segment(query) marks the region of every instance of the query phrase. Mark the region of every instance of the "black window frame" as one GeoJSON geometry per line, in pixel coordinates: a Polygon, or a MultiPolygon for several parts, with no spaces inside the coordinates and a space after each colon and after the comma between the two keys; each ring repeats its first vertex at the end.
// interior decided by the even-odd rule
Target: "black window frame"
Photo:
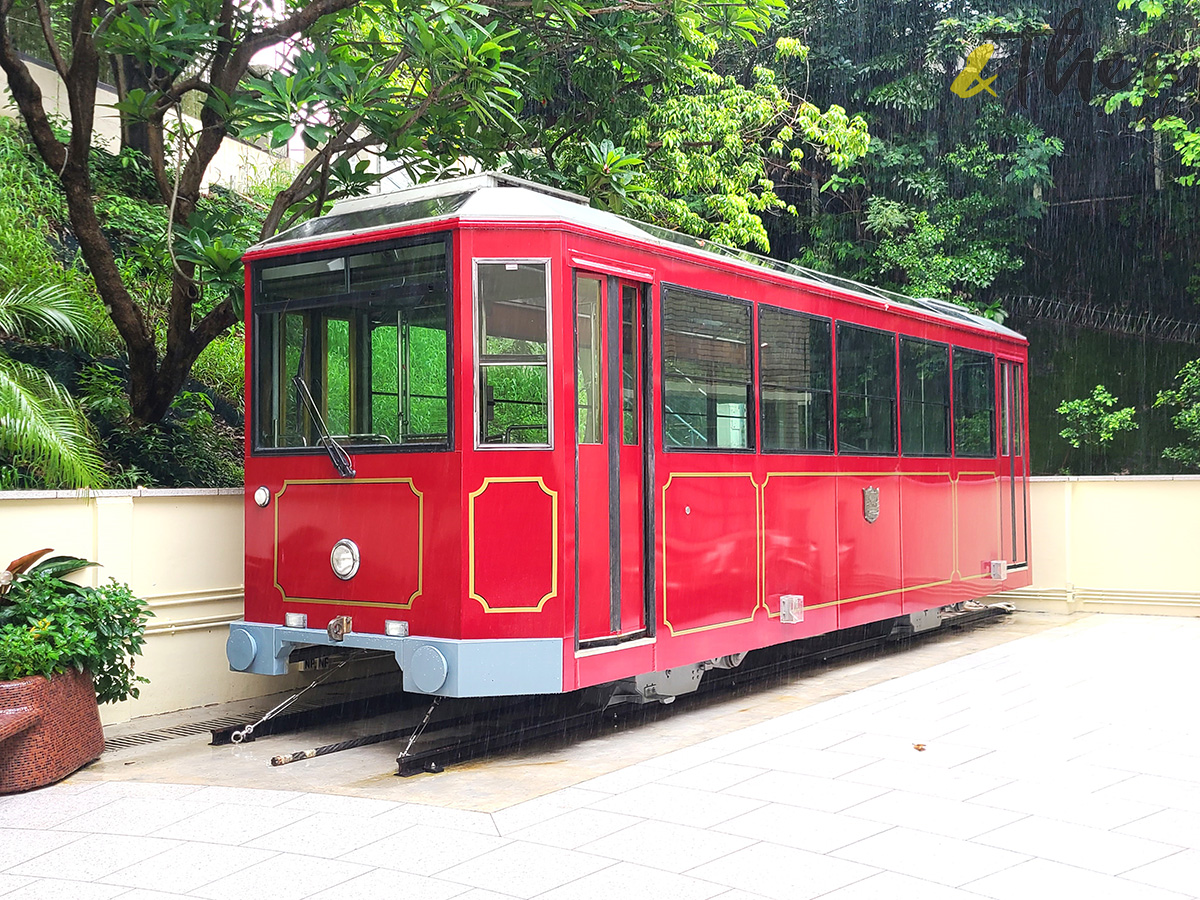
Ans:
{"type": "Polygon", "coordinates": [[[953,437],[954,457],[968,459],[997,459],[999,447],[997,437],[997,379],[996,354],[990,352],[952,345],[951,369],[953,406],[952,420],[954,432],[953,437]],[[960,451],[959,404],[960,380],[958,376],[958,360],[961,353],[987,358],[991,364],[988,370],[990,374],[989,409],[990,413],[989,422],[990,450],[986,453],[973,453],[960,451]]]}
{"type": "MultiPolygon", "coordinates": [[[[899,457],[899,422],[898,333],[891,330],[864,325],[854,322],[840,320],[835,323],[834,336],[834,356],[836,406],[835,410],[837,455],[867,457],[899,457]],[[892,390],[891,401],[891,450],[884,452],[873,450],[846,450],[843,446],[843,396],[842,375],[843,355],[840,337],[843,332],[851,330],[888,336],[891,338],[892,350],[891,354],[892,364],[890,368],[892,390]]],[[[854,398],[884,400],[884,395],[854,393],[854,398]]]]}
{"type": "MultiPolygon", "coordinates": [[[[446,390],[447,430],[446,441],[380,444],[348,444],[345,448],[355,455],[369,454],[452,452],[456,447],[455,435],[457,424],[455,416],[456,385],[454,375],[455,368],[454,309],[455,304],[454,261],[455,232],[450,229],[440,229],[413,235],[298,253],[275,255],[249,261],[251,293],[246,319],[251,323],[248,344],[250,351],[250,410],[246,420],[251,431],[250,456],[259,457],[328,455],[328,451],[323,445],[291,447],[268,447],[260,444],[262,366],[258,359],[260,315],[282,312],[289,308],[298,311],[328,305],[329,298],[307,298],[279,309],[274,308],[281,301],[260,304],[263,271],[272,268],[388,251],[401,248],[444,242],[447,301],[446,306],[446,390]]],[[[352,267],[348,264],[344,266],[347,281],[352,267]]]]}
{"type": "Polygon", "coordinates": [[[659,422],[662,432],[662,451],[672,453],[721,453],[754,454],[758,452],[756,353],[757,325],[753,301],[677,283],[663,282],[659,285],[658,349],[660,362],[659,422]],[[745,309],[749,334],[746,346],[748,370],[748,380],[746,384],[746,409],[745,420],[747,443],[746,447],[686,446],[669,444],[666,417],[668,413],[667,404],[667,356],[665,344],[668,332],[667,323],[668,294],[672,291],[694,294],[707,299],[736,305],[745,309]]]}
{"type": "MultiPolygon", "coordinates": [[[[834,345],[835,337],[834,320],[830,317],[822,316],[761,302],[757,306],[758,312],[755,318],[756,346],[759,354],[756,383],[757,391],[756,402],[758,406],[759,448],[762,454],[828,456],[835,454],[836,440],[836,425],[835,402],[836,390],[834,345]],[[827,410],[826,449],[793,449],[768,447],[766,439],[766,405],[762,400],[767,387],[763,380],[765,368],[761,358],[763,343],[763,315],[768,311],[773,314],[781,314],[787,317],[795,317],[823,323],[827,326],[829,345],[828,389],[820,391],[828,395],[827,410]]],[[[809,387],[810,392],[820,390],[809,387]]]]}
{"type": "MultiPolygon", "coordinates": [[[[899,334],[898,353],[899,381],[898,385],[900,430],[900,448],[902,457],[921,458],[951,458],[954,444],[953,437],[953,389],[951,348],[949,343],[899,334]],[[904,347],[905,343],[941,348],[945,353],[946,374],[945,372],[946,396],[944,407],[946,448],[943,453],[910,452],[904,439],[905,405],[904,392],[905,380],[904,347]]],[[[937,405],[923,402],[922,405],[937,405]]]]}

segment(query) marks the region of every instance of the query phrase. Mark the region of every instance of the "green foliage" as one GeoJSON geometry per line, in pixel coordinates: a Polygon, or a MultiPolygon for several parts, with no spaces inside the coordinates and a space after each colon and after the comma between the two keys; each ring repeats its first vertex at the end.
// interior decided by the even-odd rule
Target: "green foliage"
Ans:
{"type": "Polygon", "coordinates": [[[148,680],[134,673],[134,657],[141,653],[144,643],[144,629],[151,611],[127,586],[113,582],[94,588],[65,581],[60,577],[88,564],[83,561],[59,557],[43,562],[25,574],[18,574],[5,595],[0,595],[0,680],[10,680],[37,675],[48,677],[71,670],[92,672],[99,703],[115,702],[140,695],[138,685],[148,680]]]}
{"type": "Polygon", "coordinates": [[[1191,468],[1200,468],[1200,359],[1186,363],[1177,376],[1177,387],[1159,392],[1154,407],[1176,408],[1177,412],[1172,416],[1172,424],[1181,433],[1182,443],[1166,449],[1163,454],[1164,458],[1176,461],[1191,468]]]}
{"type": "Polygon", "coordinates": [[[194,377],[212,389],[223,398],[240,409],[244,406],[245,365],[244,359],[245,347],[244,325],[239,324],[207,346],[197,359],[192,371],[194,377]]]}
{"type": "MultiPolygon", "coordinates": [[[[7,457],[8,479],[25,469],[51,485],[73,487],[102,487],[106,479],[97,453],[92,432],[80,408],[63,387],[41,369],[16,361],[0,350],[0,449],[7,457]]],[[[12,337],[54,337],[68,341],[82,338],[84,316],[75,296],[59,285],[44,285],[12,290],[0,298],[0,334],[12,337]]]]}
{"type": "Polygon", "coordinates": [[[1098,447],[1113,440],[1118,433],[1136,430],[1138,425],[1135,419],[1135,409],[1131,407],[1113,409],[1118,401],[1103,385],[1096,385],[1090,397],[1073,400],[1064,400],[1056,410],[1065,420],[1068,425],[1058,434],[1076,448],[1086,445],[1098,447]]]}

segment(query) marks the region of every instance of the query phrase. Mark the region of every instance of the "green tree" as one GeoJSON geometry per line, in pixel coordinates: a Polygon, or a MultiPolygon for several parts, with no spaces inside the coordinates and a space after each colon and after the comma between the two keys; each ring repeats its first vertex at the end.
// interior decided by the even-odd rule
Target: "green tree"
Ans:
{"type": "Polygon", "coordinates": [[[1200,358],[1185,364],[1177,376],[1177,387],[1160,392],[1155,402],[1155,407],[1175,407],[1177,411],[1172,418],[1172,423],[1182,434],[1183,443],[1166,449],[1163,454],[1164,458],[1170,459],[1192,468],[1200,468],[1200,358]]]}
{"type": "Polygon", "coordinates": [[[3,0],[0,4],[0,60],[16,105],[42,158],[62,184],[72,228],[84,260],[128,353],[132,417],[143,423],[162,418],[202,350],[237,321],[240,259],[247,238],[205,211],[200,196],[205,173],[226,136],[283,146],[297,140],[310,152],[304,165],[275,199],[266,216],[260,238],[327,208],[331,200],[361,192],[398,169],[419,180],[435,177],[465,156],[487,161],[512,143],[524,105],[544,93],[563,59],[597,74],[590,83],[626,86],[623,66],[637,66],[639,80],[652,85],[672,78],[691,61],[690,47],[731,35],[758,33],[781,0],[752,0],[737,4],[704,0],[652,5],[636,0],[502,0],[485,5],[471,0],[289,0],[267,5],[220,0],[158,0],[154,2],[3,0]],[[143,149],[162,205],[169,210],[167,323],[161,341],[100,223],[91,160],[98,82],[107,69],[115,74],[125,143],[143,149]],[[15,36],[20,20],[36,23],[70,104],[69,132],[57,131],[15,36]],[[364,153],[382,161],[383,171],[369,164],[364,153]],[[183,112],[199,105],[195,120],[183,112]]]}
{"type": "MultiPolygon", "coordinates": [[[[64,388],[41,369],[19,362],[0,351],[0,449],[15,468],[32,470],[47,482],[73,488],[102,487],[106,479],[86,417],[64,388]]],[[[86,317],[73,295],[58,285],[12,289],[0,298],[0,337],[19,338],[34,336],[80,341],[86,317]]]]}
{"type": "Polygon", "coordinates": [[[1112,441],[1118,433],[1136,430],[1135,411],[1133,407],[1114,409],[1118,401],[1103,385],[1096,385],[1090,397],[1063,401],[1056,410],[1066,421],[1066,426],[1059,434],[1076,450],[1082,446],[1100,447],[1112,441]]]}

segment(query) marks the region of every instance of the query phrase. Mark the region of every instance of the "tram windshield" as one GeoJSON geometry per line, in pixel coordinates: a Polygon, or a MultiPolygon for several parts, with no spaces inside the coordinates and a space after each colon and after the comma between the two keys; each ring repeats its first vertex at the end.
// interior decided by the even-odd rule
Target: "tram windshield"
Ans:
{"type": "Polygon", "coordinates": [[[415,445],[431,448],[449,446],[448,372],[449,285],[448,274],[448,240],[444,234],[385,244],[342,255],[267,260],[256,268],[253,282],[255,407],[254,416],[257,448],[319,448],[322,432],[314,414],[298,393],[293,380],[299,374],[310,391],[318,414],[337,443],[361,448],[415,445]]]}

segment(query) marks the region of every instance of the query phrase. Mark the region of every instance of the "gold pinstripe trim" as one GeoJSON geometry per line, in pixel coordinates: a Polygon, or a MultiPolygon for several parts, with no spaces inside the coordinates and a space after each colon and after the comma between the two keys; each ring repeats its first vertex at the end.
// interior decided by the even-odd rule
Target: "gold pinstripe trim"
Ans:
{"type": "Polygon", "coordinates": [[[352,483],[341,479],[284,480],[280,489],[274,496],[273,583],[284,602],[326,605],[348,605],[408,610],[412,608],[413,602],[423,593],[424,537],[424,513],[423,492],[417,489],[411,477],[399,478],[356,478],[352,483]],[[417,588],[404,603],[369,601],[336,600],[324,598],[309,598],[289,597],[279,582],[279,528],[278,523],[279,501],[290,485],[319,485],[324,484],[345,484],[349,486],[360,484],[407,484],[418,501],[418,548],[417,588]]]}
{"type": "Polygon", "coordinates": [[[547,487],[541,476],[514,476],[492,477],[484,477],[481,487],[469,494],[468,507],[468,596],[480,603],[485,613],[517,613],[540,612],[548,601],[557,596],[559,535],[558,530],[558,493],[547,487]],[[491,484],[504,484],[525,483],[537,485],[551,500],[551,579],[550,590],[533,606],[494,607],[481,595],[476,590],[475,518],[475,502],[491,484]]]}

